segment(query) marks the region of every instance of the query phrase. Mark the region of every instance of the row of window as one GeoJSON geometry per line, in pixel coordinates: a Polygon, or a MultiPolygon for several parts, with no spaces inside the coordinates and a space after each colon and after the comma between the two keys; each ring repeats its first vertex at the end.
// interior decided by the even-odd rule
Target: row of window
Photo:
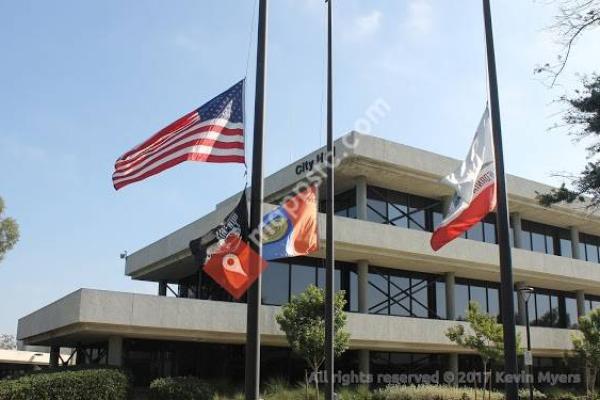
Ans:
{"type": "MultiPolygon", "coordinates": [[[[244,345],[235,344],[204,343],[137,339],[124,339],[123,344],[123,364],[130,371],[133,387],[146,387],[155,378],[169,376],[194,376],[209,380],[221,379],[225,377],[234,384],[242,384],[244,376],[244,345]]],[[[376,351],[372,350],[369,354],[369,369],[373,376],[373,387],[387,384],[386,375],[399,374],[435,374],[449,369],[449,356],[443,353],[421,353],[376,351]]],[[[287,380],[292,383],[305,380],[305,364],[299,356],[286,347],[261,346],[260,352],[261,370],[261,378],[266,381],[276,378],[287,380]]],[[[101,358],[86,356],[98,353],[106,355],[108,347],[107,341],[78,347],[77,365],[99,365],[108,363],[106,357],[101,358]]],[[[534,371],[558,373],[573,373],[563,358],[533,357],[534,371]]],[[[347,350],[342,356],[336,359],[336,370],[346,374],[359,372],[359,352],[355,350],[347,350]]],[[[482,366],[481,358],[473,354],[459,354],[458,359],[458,367],[461,372],[481,371],[482,366]]],[[[6,373],[17,366],[0,369],[0,373],[6,373]]],[[[538,385],[545,384],[539,380],[538,385]]]]}
{"type": "MultiPolygon", "coordinates": [[[[370,314],[423,318],[444,319],[448,318],[444,276],[370,266],[368,273],[367,308],[370,314]]],[[[269,267],[262,273],[262,303],[266,305],[282,305],[289,302],[292,297],[302,292],[311,284],[324,288],[325,280],[324,260],[298,257],[269,263],[269,267]]],[[[577,303],[573,294],[566,292],[537,289],[528,300],[529,321],[531,325],[561,328],[570,328],[575,326],[577,318],[577,303]]],[[[464,320],[469,302],[474,301],[480,305],[480,310],[496,317],[500,320],[501,310],[499,283],[464,279],[458,278],[455,285],[455,306],[454,315],[457,320],[464,320]]],[[[231,297],[210,278],[202,272],[179,281],[179,296],[184,297],[192,297],[211,300],[234,301],[231,297]]],[[[347,301],[346,309],[351,312],[358,312],[358,276],[355,264],[337,262],[334,278],[337,290],[344,290],[347,301]]],[[[600,306],[600,298],[591,298],[586,299],[586,311],[600,306]]],[[[513,302],[518,305],[517,291],[513,302]]]]}
{"type": "MultiPolygon", "coordinates": [[[[410,194],[372,186],[368,186],[367,195],[367,219],[372,222],[392,225],[406,228],[432,232],[443,219],[441,201],[410,194]]],[[[569,230],[525,220],[522,223],[522,248],[533,251],[568,257],[572,257],[572,250],[569,230]]],[[[462,235],[463,238],[490,243],[497,243],[495,214],[490,213],[487,217],[462,235]]],[[[356,198],[355,189],[336,195],[335,215],[351,218],[356,218],[356,198]]],[[[592,262],[600,262],[600,237],[580,233],[580,252],[583,259],[592,262]]],[[[320,208],[324,212],[324,202],[320,208]]]]}
{"type": "Polygon", "coordinates": [[[378,314],[427,318],[441,318],[435,309],[436,299],[435,285],[436,277],[389,269],[377,268],[370,268],[368,279],[369,284],[368,291],[368,309],[370,314],[378,314]]]}
{"type": "Polygon", "coordinates": [[[538,289],[531,296],[528,302],[529,323],[534,326],[557,327],[572,328],[576,326],[577,322],[577,305],[575,297],[568,294],[559,293],[538,289]]]}

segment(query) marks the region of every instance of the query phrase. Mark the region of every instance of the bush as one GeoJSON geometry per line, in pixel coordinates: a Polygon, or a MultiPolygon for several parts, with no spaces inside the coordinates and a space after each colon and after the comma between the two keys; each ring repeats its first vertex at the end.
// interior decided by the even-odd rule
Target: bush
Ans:
{"type": "MultiPolygon", "coordinates": [[[[482,395],[482,389],[477,389],[477,398],[475,389],[466,387],[464,388],[451,386],[437,385],[408,386],[402,385],[390,385],[373,393],[373,399],[378,400],[473,400],[476,398],[481,399],[482,395]]],[[[503,400],[505,395],[501,392],[491,391],[491,400],[503,400]]]]}
{"type": "Polygon", "coordinates": [[[149,400],[212,400],[215,391],[213,387],[207,383],[195,377],[174,377],[172,378],[159,378],[150,383],[149,394],[149,400]]]}
{"type": "MultiPolygon", "coordinates": [[[[265,383],[262,399],[267,400],[317,400],[317,393],[315,387],[311,385],[307,388],[305,382],[299,382],[294,385],[290,385],[285,379],[279,378],[271,379],[265,383]]],[[[338,389],[339,400],[370,400],[370,393],[367,387],[362,387],[358,388],[354,387],[344,387],[338,389]]],[[[320,391],[319,399],[324,400],[324,393],[320,391]]],[[[223,400],[220,398],[217,400],[223,400]]],[[[232,400],[233,398],[228,399],[232,400]]]]}
{"type": "MultiPolygon", "coordinates": [[[[534,388],[533,393],[533,399],[536,400],[545,400],[547,399],[547,395],[539,391],[538,389],[534,388]]],[[[529,399],[529,389],[527,387],[519,389],[519,398],[524,399],[529,399]]]]}
{"type": "Polygon", "coordinates": [[[568,390],[561,388],[553,387],[545,389],[547,399],[554,400],[576,400],[581,399],[584,395],[572,390],[568,390]]]}
{"type": "Polygon", "coordinates": [[[97,400],[126,400],[129,392],[129,385],[127,377],[123,372],[115,369],[97,369],[93,370],[70,371],[47,373],[38,373],[11,380],[0,381],[0,400],[69,400],[74,399],[97,400]]]}

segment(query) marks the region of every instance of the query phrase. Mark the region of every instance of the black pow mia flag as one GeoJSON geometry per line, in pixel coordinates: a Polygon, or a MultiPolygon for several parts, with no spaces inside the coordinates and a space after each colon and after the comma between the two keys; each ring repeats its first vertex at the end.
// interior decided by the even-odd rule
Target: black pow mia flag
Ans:
{"type": "Polygon", "coordinates": [[[221,223],[199,238],[192,240],[189,244],[190,249],[195,259],[196,265],[202,267],[210,258],[225,242],[231,235],[235,235],[241,240],[246,241],[249,233],[248,218],[248,212],[245,189],[236,207],[226,216],[222,223],[221,223]]]}

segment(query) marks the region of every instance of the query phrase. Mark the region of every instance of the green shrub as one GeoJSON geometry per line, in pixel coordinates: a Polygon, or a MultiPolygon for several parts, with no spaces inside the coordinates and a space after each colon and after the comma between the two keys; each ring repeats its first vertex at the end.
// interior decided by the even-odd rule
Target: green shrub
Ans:
{"type": "Polygon", "coordinates": [[[123,372],[115,369],[89,369],[91,370],[70,371],[47,373],[38,373],[11,380],[0,381],[0,400],[69,400],[74,399],[97,400],[126,400],[129,392],[129,385],[127,377],[123,372]]]}
{"type": "MultiPolygon", "coordinates": [[[[534,388],[533,395],[533,399],[536,400],[545,400],[547,399],[547,395],[534,388]]],[[[527,387],[519,389],[519,398],[524,399],[529,399],[529,389],[527,387]]]]}
{"type": "Polygon", "coordinates": [[[195,377],[174,377],[172,378],[159,378],[150,383],[149,394],[149,400],[212,400],[215,393],[214,388],[209,384],[195,377]]]}
{"type": "Polygon", "coordinates": [[[573,390],[568,390],[561,388],[555,387],[551,387],[544,390],[546,395],[546,398],[552,400],[577,400],[582,399],[583,395],[573,390]]]}
{"type": "Polygon", "coordinates": [[[339,399],[342,400],[370,400],[374,399],[373,394],[366,385],[359,385],[352,387],[343,387],[338,389],[339,399]]]}
{"type": "MultiPolygon", "coordinates": [[[[439,385],[405,386],[406,385],[390,385],[373,393],[373,400],[472,400],[482,398],[482,390],[478,389],[476,398],[476,389],[465,387],[466,388],[459,387],[439,385]]],[[[501,392],[491,391],[491,400],[503,400],[505,395],[501,392]]]]}

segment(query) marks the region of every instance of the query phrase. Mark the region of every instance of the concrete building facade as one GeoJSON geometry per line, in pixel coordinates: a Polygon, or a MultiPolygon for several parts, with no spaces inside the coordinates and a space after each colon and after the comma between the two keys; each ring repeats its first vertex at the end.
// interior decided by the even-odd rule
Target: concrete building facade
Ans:
{"type": "MultiPolygon", "coordinates": [[[[451,325],[462,324],[469,300],[477,301],[485,312],[500,317],[498,250],[496,245],[495,216],[491,215],[464,235],[436,253],[428,246],[432,230],[441,222],[451,190],[439,181],[460,164],[457,160],[352,131],[336,141],[336,261],[336,286],[346,292],[350,349],[337,363],[341,370],[380,373],[451,371],[477,369],[477,357],[449,342],[444,333],[451,325]]],[[[125,274],[133,279],[157,282],[157,295],[148,295],[81,289],[19,320],[17,337],[29,345],[48,345],[56,355],[62,346],[76,349],[76,362],[121,365],[131,368],[140,386],[156,376],[193,374],[205,377],[242,379],[247,310],[244,301],[234,301],[195,265],[187,244],[212,228],[235,206],[239,193],[217,205],[215,211],[126,257],[125,274]]],[[[535,367],[560,370],[563,354],[571,349],[571,336],[578,317],[600,305],[600,219],[577,206],[559,205],[544,209],[537,202],[535,193],[548,191],[548,186],[515,176],[507,176],[515,284],[535,288],[529,307],[535,367]]],[[[324,286],[324,257],[325,217],[319,214],[321,250],[311,256],[270,262],[263,276],[262,312],[261,317],[263,378],[279,375],[295,379],[304,377],[304,365],[288,350],[285,337],[274,321],[278,308],[310,284],[324,286]]],[[[322,148],[265,178],[265,200],[273,206],[299,184],[318,181],[325,152],[322,148]]],[[[524,337],[525,304],[515,293],[518,329],[524,337]]]]}

